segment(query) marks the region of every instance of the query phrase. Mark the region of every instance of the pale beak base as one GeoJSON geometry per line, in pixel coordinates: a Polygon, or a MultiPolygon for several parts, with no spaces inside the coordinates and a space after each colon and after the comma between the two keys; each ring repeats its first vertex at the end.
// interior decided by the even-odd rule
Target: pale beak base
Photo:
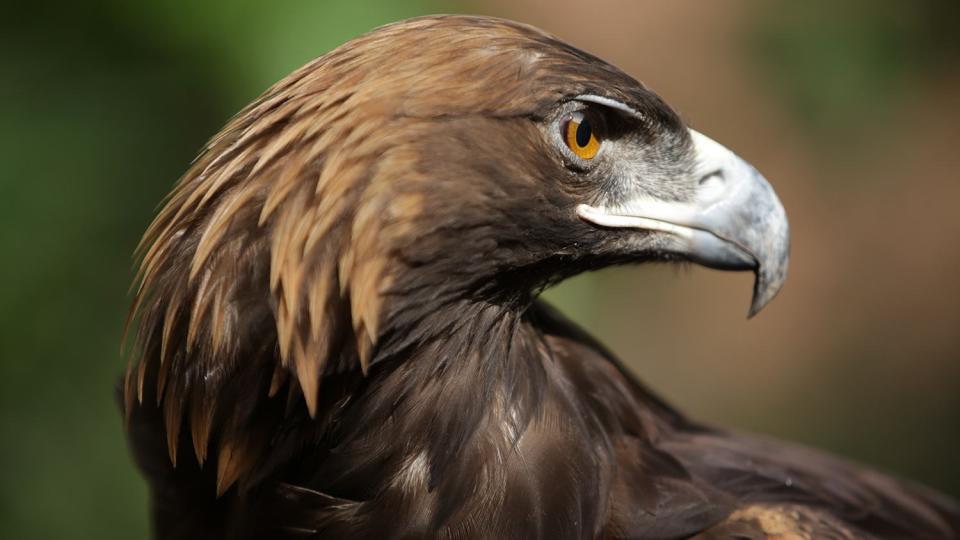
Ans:
{"type": "Polygon", "coordinates": [[[613,208],[579,205],[576,212],[581,219],[602,227],[643,229],[671,236],[671,251],[703,266],[727,270],[753,270],[756,275],[753,297],[748,317],[755,315],[779,292],[785,280],[789,261],[789,227],[784,209],[771,186],[756,169],[721,145],[694,130],[690,130],[695,154],[698,185],[695,200],[683,203],[645,198],[635,198],[613,208]]]}

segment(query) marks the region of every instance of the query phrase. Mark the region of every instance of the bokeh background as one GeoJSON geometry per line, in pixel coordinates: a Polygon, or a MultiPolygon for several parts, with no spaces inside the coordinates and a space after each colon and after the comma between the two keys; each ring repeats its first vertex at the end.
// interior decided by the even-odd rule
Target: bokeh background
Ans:
{"type": "Polygon", "coordinates": [[[960,2],[948,1],[632,0],[386,0],[162,1],[14,2],[0,16],[0,536],[7,538],[138,538],[147,536],[147,491],[128,458],[112,388],[125,363],[118,351],[134,247],[159,202],[199,148],[234,112],[290,70],[359,33],[396,19],[434,12],[471,12],[512,18],[537,25],[622,67],[665,97],[692,125],[740,153],[772,180],[788,210],[793,230],[792,272],[779,298],[754,320],[745,321],[752,277],[704,270],[651,267],[614,269],[576,278],[546,295],[608,344],[650,385],[696,418],[813,444],[960,496],[960,32],[960,2]]]}

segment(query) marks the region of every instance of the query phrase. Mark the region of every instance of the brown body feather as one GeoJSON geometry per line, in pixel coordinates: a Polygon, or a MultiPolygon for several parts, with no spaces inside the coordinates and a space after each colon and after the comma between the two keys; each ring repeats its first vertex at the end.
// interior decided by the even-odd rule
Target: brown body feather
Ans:
{"type": "Polygon", "coordinates": [[[569,210],[578,198],[602,196],[576,180],[560,185],[549,175],[558,169],[535,123],[566,97],[603,91],[645,112],[649,129],[678,134],[683,124],[656,96],[611,66],[529,27],[485,18],[433,17],[391,25],[359,38],[293,73],[240,113],[215,137],[177,185],[143,239],[135,311],[138,352],[124,380],[124,403],[133,449],[153,488],[155,527],[160,538],[322,537],[651,538],[761,538],[954,537],[960,522],[956,507],[932,494],[816,453],[703,428],[683,418],[641,387],[596,343],[532,299],[540,288],[558,278],[621,260],[595,231],[570,223],[569,210]],[[582,245],[595,245],[590,257],[582,256],[582,245]]]}

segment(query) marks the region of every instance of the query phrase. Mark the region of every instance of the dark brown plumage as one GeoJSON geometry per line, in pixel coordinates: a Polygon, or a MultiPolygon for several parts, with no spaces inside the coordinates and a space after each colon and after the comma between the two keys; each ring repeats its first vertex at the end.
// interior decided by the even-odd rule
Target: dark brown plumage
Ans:
{"type": "MultiPolygon", "coordinates": [[[[616,263],[687,259],[718,267],[753,269],[759,274],[754,311],[776,294],[786,269],[786,222],[776,198],[756,172],[686,126],[657,96],[612,66],[525,25],[478,17],[428,17],[390,25],[348,43],[291,74],[238,114],[210,143],[176,187],[143,239],[134,316],[138,353],[125,377],[123,393],[132,449],[151,486],[158,538],[400,537],[485,538],[952,538],[960,534],[960,513],[954,503],[926,490],[807,449],[704,427],[683,417],[642,387],[600,345],[535,299],[542,287],[579,272],[616,263]],[[729,171],[740,171],[747,193],[734,218],[702,203],[711,181],[733,186],[729,171]],[[578,155],[556,126],[571,126],[590,125],[602,144],[596,158],[578,155]],[[705,161],[724,165],[702,171],[705,161]]],[[[586,142],[591,133],[577,128],[575,141],[586,142]]]]}

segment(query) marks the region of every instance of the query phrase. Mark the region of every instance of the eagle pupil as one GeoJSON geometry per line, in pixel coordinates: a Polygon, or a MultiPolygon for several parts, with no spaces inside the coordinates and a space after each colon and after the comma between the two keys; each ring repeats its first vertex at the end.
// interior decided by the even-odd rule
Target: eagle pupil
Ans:
{"type": "Polygon", "coordinates": [[[577,128],[576,133],[576,142],[578,146],[582,147],[586,147],[589,143],[591,138],[592,132],[590,125],[588,120],[584,119],[577,128]]]}

